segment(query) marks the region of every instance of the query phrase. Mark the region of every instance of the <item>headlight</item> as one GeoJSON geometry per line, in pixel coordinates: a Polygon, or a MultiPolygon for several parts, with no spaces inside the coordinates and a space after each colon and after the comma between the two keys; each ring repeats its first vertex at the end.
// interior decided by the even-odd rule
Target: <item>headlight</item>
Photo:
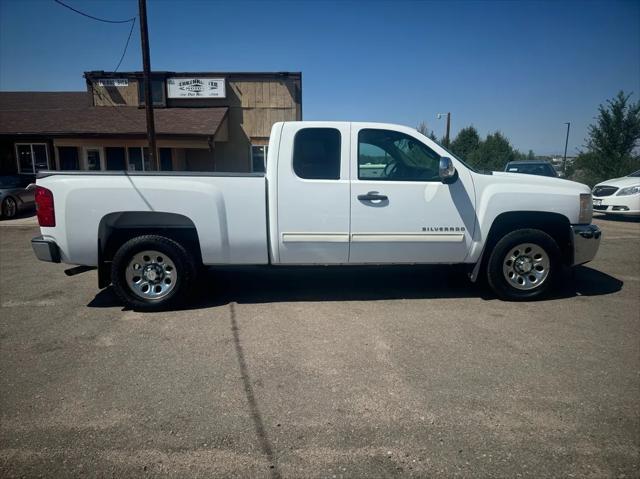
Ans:
{"type": "Polygon", "coordinates": [[[578,220],[578,224],[590,224],[592,220],[593,211],[593,207],[592,196],[590,193],[584,193],[580,195],[580,208],[578,220]]]}
{"type": "Polygon", "coordinates": [[[616,196],[624,196],[636,194],[640,193],[640,185],[635,185],[633,186],[624,188],[619,191],[616,196]]]}

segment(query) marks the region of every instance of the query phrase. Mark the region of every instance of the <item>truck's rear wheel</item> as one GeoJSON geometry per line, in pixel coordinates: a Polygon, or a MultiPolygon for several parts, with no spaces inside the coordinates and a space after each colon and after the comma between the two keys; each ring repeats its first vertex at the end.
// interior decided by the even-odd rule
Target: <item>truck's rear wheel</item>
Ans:
{"type": "Polygon", "coordinates": [[[191,254],[180,244],[166,237],[153,235],[146,235],[131,239],[120,247],[113,258],[111,273],[113,285],[116,293],[128,307],[139,310],[154,310],[165,309],[176,304],[185,297],[189,290],[196,272],[195,262],[191,254]]]}
{"type": "Polygon", "coordinates": [[[500,298],[510,300],[529,300],[539,298],[547,294],[552,286],[560,266],[560,250],[553,238],[541,230],[531,229],[520,229],[512,232],[503,237],[495,246],[489,258],[487,265],[487,276],[489,284],[493,290],[500,298]]]}

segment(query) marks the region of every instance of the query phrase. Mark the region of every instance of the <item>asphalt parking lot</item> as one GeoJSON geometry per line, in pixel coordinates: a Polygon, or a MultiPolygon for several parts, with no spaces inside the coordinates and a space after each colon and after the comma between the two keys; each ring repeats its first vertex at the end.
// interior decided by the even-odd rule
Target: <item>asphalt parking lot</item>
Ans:
{"type": "Polygon", "coordinates": [[[36,261],[28,240],[37,233],[36,227],[0,225],[0,477],[328,477],[638,477],[640,468],[640,222],[596,220],[605,236],[596,261],[575,271],[574,277],[554,299],[528,303],[502,303],[445,267],[272,270],[262,268],[212,271],[200,284],[198,295],[187,310],[149,314],[123,310],[110,290],[97,291],[95,271],[66,278],[63,266],[36,261]]]}

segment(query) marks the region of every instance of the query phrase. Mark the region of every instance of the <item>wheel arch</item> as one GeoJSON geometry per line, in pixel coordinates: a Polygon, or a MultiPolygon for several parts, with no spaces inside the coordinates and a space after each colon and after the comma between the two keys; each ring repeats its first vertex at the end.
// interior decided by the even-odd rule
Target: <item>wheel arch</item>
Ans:
{"type": "Polygon", "coordinates": [[[471,279],[475,281],[481,269],[485,267],[490,253],[501,238],[513,231],[526,228],[537,229],[549,234],[557,243],[561,253],[563,264],[571,265],[573,258],[573,252],[570,221],[564,214],[551,212],[529,211],[524,210],[505,212],[500,214],[493,220],[479,259],[471,275],[471,279]]]}
{"type": "Polygon", "coordinates": [[[154,234],[169,238],[179,243],[192,254],[197,262],[202,263],[202,255],[200,242],[196,226],[190,218],[176,213],[149,211],[139,212],[116,212],[107,214],[100,220],[98,230],[98,270],[99,288],[105,288],[110,282],[109,265],[117,250],[127,241],[138,236],[154,234]]]}

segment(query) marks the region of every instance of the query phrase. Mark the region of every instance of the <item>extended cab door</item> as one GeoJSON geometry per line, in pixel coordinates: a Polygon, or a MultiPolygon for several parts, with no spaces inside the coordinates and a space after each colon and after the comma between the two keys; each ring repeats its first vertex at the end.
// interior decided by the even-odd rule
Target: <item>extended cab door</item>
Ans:
{"type": "Polygon", "coordinates": [[[350,128],[348,123],[320,122],[292,122],[283,124],[279,149],[276,182],[277,196],[278,262],[282,264],[339,264],[348,262],[349,248],[349,188],[349,174],[350,128]]]}
{"type": "Polygon", "coordinates": [[[449,156],[443,149],[415,131],[407,128],[388,125],[352,123],[351,131],[351,230],[350,263],[455,263],[464,261],[470,247],[475,227],[475,196],[471,175],[462,164],[453,159],[459,177],[451,184],[443,184],[439,177],[439,160],[441,156],[449,156]]]}

